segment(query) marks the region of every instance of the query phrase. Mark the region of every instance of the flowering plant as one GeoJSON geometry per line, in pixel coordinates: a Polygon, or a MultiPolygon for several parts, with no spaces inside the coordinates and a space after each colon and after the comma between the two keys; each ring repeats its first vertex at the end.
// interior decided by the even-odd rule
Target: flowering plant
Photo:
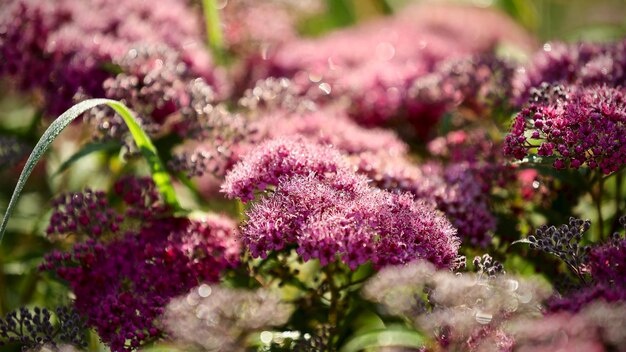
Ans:
{"type": "Polygon", "coordinates": [[[544,10],[508,0],[398,5],[398,1],[244,0],[216,1],[0,0],[0,174],[5,181],[0,186],[0,349],[8,351],[490,351],[622,351],[626,345],[626,189],[626,85],[626,28],[603,34],[606,40],[566,43],[544,10]]]}

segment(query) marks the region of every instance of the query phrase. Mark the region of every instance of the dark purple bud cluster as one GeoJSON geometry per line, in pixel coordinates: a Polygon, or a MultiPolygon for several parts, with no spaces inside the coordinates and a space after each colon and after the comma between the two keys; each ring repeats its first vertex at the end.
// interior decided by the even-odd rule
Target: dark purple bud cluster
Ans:
{"type": "Polygon", "coordinates": [[[73,308],[65,306],[57,307],[53,314],[49,309],[36,307],[32,311],[26,308],[21,308],[18,310],[8,313],[4,319],[0,319],[0,347],[8,345],[16,345],[21,346],[23,350],[29,350],[44,346],[44,345],[55,346],[60,343],[69,344],[78,347],[85,348],[87,345],[84,333],[83,319],[77,313],[73,308]],[[56,322],[53,325],[53,316],[56,322]]]}
{"type": "Polygon", "coordinates": [[[139,179],[124,176],[113,187],[116,194],[121,197],[126,207],[125,217],[118,215],[110,207],[103,192],[88,191],[64,196],[55,201],[56,210],[51,221],[51,228],[56,232],[72,231],[81,234],[87,234],[90,239],[75,244],[69,252],[54,251],[47,255],[40,269],[53,271],[69,283],[76,297],[75,306],[79,313],[86,317],[88,325],[95,328],[102,340],[116,352],[135,349],[144,342],[160,334],[154,322],[170,299],[185,292],[200,282],[217,282],[223,270],[233,267],[238,261],[240,247],[236,235],[236,225],[229,219],[211,215],[199,220],[173,217],[161,199],[153,181],[149,178],[139,179]],[[122,233],[119,229],[121,223],[129,218],[141,219],[138,229],[124,224],[124,228],[133,228],[122,233]],[[102,237],[97,229],[107,227],[112,236],[102,237]]]}
{"type": "Polygon", "coordinates": [[[475,256],[472,262],[475,272],[479,274],[479,278],[485,275],[489,278],[495,278],[499,274],[505,274],[503,264],[493,259],[489,254],[485,254],[482,256],[475,256]]]}
{"type": "Polygon", "coordinates": [[[584,269],[583,267],[586,262],[586,258],[590,248],[586,246],[581,245],[581,241],[585,232],[590,228],[591,224],[590,220],[583,220],[570,217],[569,224],[564,224],[558,227],[543,225],[537,229],[535,234],[528,237],[531,248],[543,251],[554,255],[566,263],[571,270],[577,275],[583,275],[584,269]]]}
{"type": "Polygon", "coordinates": [[[116,233],[120,228],[120,224],[123,220],[122,216],[113,210],[110,206],[105,193],[100,191],[95,192],[89,189],[81,193],[74,193],[64,194],[53,200],[53,211],[47,231],[47,235],[72,233],[77,234],[85,234],[91,237],[98,237],[106,233],[116,233]]]}
{"type": "MultiPolygon", "coordinates": [[[[588,260],[592,277],[599,282],[603,282],[612,286],[621,286],[626,290],[626,241],[623,236],[616,232],[608,242],[604,245],[593,248],[589,253],[588,260]]],[[[626,217],[622,217],[620,221],[625,230],[626,228],[626,217]]]]}
{"type": "MultiPolygon", "coordinates": [[[[590,225],[589,221],[583,221],[571,217],[569,226],[565,225],[558,227],[542,227],[540,236],[530,236],[531,246],[556,255],[568,264],[571,269],[576,273],[587,286],[564,296],[554,296],[547,303],[548,310],[552,312],[565,311],[577,312],[593,302],[599,300],[610,302],[626,301],[626,240],[617,232],[607,242],[593,246],[583,246],[579,245],[583,232],[589,229],[590,225]],[[587,282],[583,276],[587,271],[590,275],[591,281],[587,282]]],[[[620,224],[626,229],[626,215],[619,219],[620,224]]]]}

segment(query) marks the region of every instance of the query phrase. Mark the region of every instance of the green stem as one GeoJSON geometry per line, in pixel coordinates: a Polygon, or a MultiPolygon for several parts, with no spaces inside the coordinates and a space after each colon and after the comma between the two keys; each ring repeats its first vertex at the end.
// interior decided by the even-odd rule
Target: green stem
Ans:
{"type": "Polygon", "coordinates": [[[216,63],[220,64],[224,64],[225,58],[224,43],[219,11],[217,4],[217,0],[202,0],[202,4],[205,22],[205,27],[207,34],[207,42],[214,56],[216,63]]]}
{"type": "Polygon", "coordinates": [[[604,234],[603,236],[604,228],[604,220],[602,212],[602,206],[604,183],[604,178],[600,175],[599,179],[598,188],[598,192],[595,201],[596,208],[598,220],[598,240],[604,240],[604,234]]]}
{"type": "Polygon", "coordinates": [[[615,183],[615,211],[612,224],[610,233],[614,233],[618,230],[620,225],[619,223],[619,219],[622,215],[622,204],[623,182],[624,170],[620,170],[617,172],[615,183]]]}
{"type": "Polygon", "coordinates": [[[335,345],[336,341],[334,341],[336,336],[337,328],[339,322],[340,316],[339,302],[340,300],[340,288],[335,284],[334,277],[334,267],[332,263],[331,263],[324,268],[325,278],[328,285],[330,296],[330,303],[328,319],[329,327],[329,335],[328,339],[330,351],[336,351],[335,345]]]}
{"type": "Polygon", "coordinates": [[[618,219],[622,214],[621,215],[622,207],[621,209],[622,204],[623,180],[624,173],[622,171],[618,171],[619,174],[617,175],[616,184],[616,189],[615,210],[615,215],[618,219]]]}

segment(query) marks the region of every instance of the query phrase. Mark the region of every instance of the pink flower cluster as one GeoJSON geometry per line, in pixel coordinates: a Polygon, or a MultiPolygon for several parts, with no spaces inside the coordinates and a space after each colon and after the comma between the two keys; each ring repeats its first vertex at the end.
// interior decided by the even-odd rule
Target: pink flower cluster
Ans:
{"type": "Polygon", "coordinates": [[[321,144],[331,145],[343,153],[350,154],[358,154],[364,152],[374,152],[383,150],[392,155],[405,155],[408,151],[408,146],[392,131],[380,128],[363,128],[348,118],[344,111],[336,107],[328,106],[310,112],[300,113],[291,113],[284,111],[274,111],[252,124],[268,139],[292,135],[302,135],[321,144]]]}
{"type": "MultiPolygon", "coordinates": [[[[142,222],[139,229],[130,229],[111,238],[97,237],[75,244],[69,252],[55,251],[46,256],[42,269],[54,271],[69,284],[76,297],[74,303],[78,312],[86,318],[89,325],[96,329],[101,339],[114,351],[124,351],[133,350],[149,339],[158,336],[161,332],[155,321],[171,298],[176,297],[203,282],[217,282],[223,270],[233,267],[238,261],[240,246],[237,239],[235,223],[225,217],[209,216],[201,220],[193,220],[165,215],[157,208],[153,214],[149,212],[137,213],[137,205],[143,204],[147,198],[146,192],[123,192],[123,199],[128,202],[133,214],[142,216],[142,222]]],[[[78,203],[78,195],[74,194],[65,209],[73,204],[92,204],[86,201],[78,203]]],[[[91,192],[81,198],[92,199],[91,192]]],[[[131,183],[116,188],[132,187],[131,183]]],[[[146,181],[134,183],[141,187],[146,181]]]]}
{"type": "Polygon", "coordinates": [[[480,129],[475,129],[468,131],[460,130],[450,132],[444,136],[434,139],[428,143],[427,148],[432,155],[442,160],[448,164],[465,164],[467,168],[473,170],[478,178],[484,192],[488,192],[495,186],[503,187],[510,183],[514,178],[514,171],[512,166],[508,165],[506,160],[502,153],[502,143],[494,141],[487,132],[480,129]]]}
{"type": "Polygon", "coordinates": [[[570,168],[577,169],[585,164],[592,169],[598,168],[606,175],[616,171],[626,163],[626,102],[625,91],[621,88],[613,88],[606,86],[574,87],[569,88],[566,97],[555,97],[547,101],[531,104],[525,108],[516,116],[510,131],[505,140],[504,154],[520,159],[526,157],[533,148],[537,148],[536,155],[543,157],[555,157],[553,165],[556,169],[570,168]],[[541,144],[532,144],[531,141],[541,141],[541,144]]]}
{"type": "Polygon", "coordinates": [[[425,137],[444,111],[439,104],[422,104],[414,102],[408,92],[414,80],[433,71],[437,63],[442,60],[476,53],[487,52],[500,42],[513,42],[525,48],[532,47],[533,41],[508,18],[489,10],[466,6],[442,5],[429,4],[405,9],[402,14],[395,17],[332,33],[320,39],[291,41],[279,47],[275,53],[262,62],[253,64],[258,76],[290,77],[306,91],[314,91],[332,97],[348,96],[352,104],[349,111],[351,117],[360,123],[371,126],[401,121],[409,124],[419,136],[425,137]]]}
{"type": "Polygon", "coordinates": [[[270,252],[294,247],[303,260],[318,259],[324,265],[339,259],[354,269],[369,260],[377,267],[408,262],[420,258],[428,260],[440,267],[449,267],[456,257],[459,245],[455,230],[443,215],[424,203],[415,201],[411,195],[390,193],[367,185],[367,179],[354,173],[341,158],[340,154],[329,147],[298,139],[277,139],[263,144],[251,152],[228,174],[223,190],[231,197],[235,196],[246,200],[251,199],[254,189],[264,189],[269,185],[276,186],[274,191],[254,204],[247,214],[249,218],[243,229],[244,242],[255,257],[264,257],[270,252]]]}
{"type": "Polygon", "coordinates": [[[458,230],[460,237],[478,245],[487,245],[491,239],[490,233],[495,229],[495,217],[491,212],[485,188],[490,189],[489,184],[483,184],[483,180],[470,163],[454,163],[446,166],[437,162],[430,162],[420,165],[414,164],[405,158],[392,158],[384,154],[364,153],[353,159],[353,163],[357,168],[358,172],[367,176],[378,187],[392,191],[410,192],[418,199],[427,200],[443,211],[458,230]]]}
{"type": "Polygon", "coordinates": [[[254,199],[254,191],[263,191],[269,186],[277,186],[281,177],[292,177],[298,175],[305,176],[311,173],[324,177],[326,173],[333,173],[346,167],[346,163],[342,158],[341,154],[331,148],[325,148],[313,143],[305,141],[303,137],[297,136],[292,136],[268,141],[255,148],[245,155],[235,167],[229,171],[222,186],[222,190],[229,198],[239,198],[245,202],[254,199]]]}
{"type": "Polygon", "coordinates": [[[486,109],[496,106],[500,107],[508,104],[513,89],[512,84],[515,68],[511,63],[499,58],[494,53],[483,53],[457,58],[453,58],[440,62],[432,72],[416,79],[409,91],[409,96],[413,99],[412,106],[430,107],[433,111],[440,109],[444,111],[452,111],[459,108],[463,108],[479,115],[484,114],[486,109]]]}

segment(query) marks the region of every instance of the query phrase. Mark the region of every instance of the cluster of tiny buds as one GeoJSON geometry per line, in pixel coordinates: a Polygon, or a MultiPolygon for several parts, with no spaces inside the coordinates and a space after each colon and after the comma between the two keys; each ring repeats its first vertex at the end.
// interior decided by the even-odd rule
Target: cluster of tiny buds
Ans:
{"type": "Polygon", "coordinates": [[[564,224],[558,227],[543,225],[536,230],[535,236],[529,236],[528,240],[532,249],[537,249],[554,255],[565,262],[569,267],[578,277],[582,279],[582,274],[581,270],[585,263],[587,255],[592,248],[588,246],[582,246],[579,244],[584,234],[591,226],[590,220],[581,220],[570,216],[569,224],[564,224]]]}
{"type": "Polygon", "coordinates": [[[458,255],[453,262],[452,267],[451,265],[452,270],[458,271],[465,270],[467,267],[467,261],[466,256],[462,255],[458,255]]]}
{"type": "MultiPolygon", "coordinates": [[[[610,238],[613,243],[615,243],[619,242],[622,238],[622,237],[618,231],[616,231],[612,233],[611,238],[610,238]]],[[[626,215],[624,215],[619,218],[619,223],[622,227],[622,228],[626,229],[626,215]]]]}
{"type": "Polygon", "coordinates": [[[109,231],[114,233],[119,230],[119,225],[123,220],[122,216],[115,213],[109,205],[108,201],[104,192],[87,189],[84,192],[64,194],[53,200],[52,204],[54,209],[50,220],[50,224],[47,229],[47,234],[83,233],[98,236],[109,231]]]}
{"type": "Polygon", "coordinates": [[[11,345],[19,345],[24,350],[34,349],[46,345],[56,346],[59,342],[73,345],[79,347],[86,347],[85,337],[83,333],[83,321],[74,309],[66,306],[56,307],[55,314],[57,323],[55,328],[51,321],[53,315],[48,309],[36,307],[31,311],[23,307],[17,310],[8,313],[5,319],[0,319],[0,346],[11,345]]]}
{"type": "Polygon", "coordinates": [[[562,100],[567,100],[568,94],[567,89],[563,85],[557,84],[550,84],[546,82],[542,82],[539,87],[534,87],[530,89],[530,96],[529,103],[542,104],[547,104],[555,101],[562,100]]]}
{"type": "Polygon", "coordinates": [[[219,169],[218,163],[212,163],[214,157],[211,152],[204,150],[200,151],[188,152],[183,152],[173,155],[172,158],[168,163],[168,167],[175,172],[182,172],[186,173],[187,177],[202,177],[205,173],[214,174],[218,173],[219,169]]]}
{"type": "Polygon", "coordinates": [[[503,265],[499,262],[495,260],[489,254],[485,254],[482,256],[474,256],[473,262],[474,270],[481,276],[486,275],[490,278],[495,278],[499,274],[503,274],[505,273],[503,265]]]}
{"type": "Polygon", "coordinates": [[[155,184],[151,178],[147,177],[141,178],[137,178],[129,176],[124,176],[113,187],[116,194],[122,198],[127,207],[125,214],[129,217],[145,220],[153,218],[157,215],[163,215],[169,210],[167,206],[163,204],[155,184]]]}
{"type": "Polygon", "coordinates": [[[587,247],[580,247],[578,244],[582,238],[584,232],[590,228],[591,224],[590,220],[583,220],[570,217],[569,222],[569,226],[565,224],[558,227],[543,225],[536,230],[536,235],[527,237],[532,249],[537,249],[555,254],[560,258],[564,260],[569,257],[585,253],[587,247]]]}

